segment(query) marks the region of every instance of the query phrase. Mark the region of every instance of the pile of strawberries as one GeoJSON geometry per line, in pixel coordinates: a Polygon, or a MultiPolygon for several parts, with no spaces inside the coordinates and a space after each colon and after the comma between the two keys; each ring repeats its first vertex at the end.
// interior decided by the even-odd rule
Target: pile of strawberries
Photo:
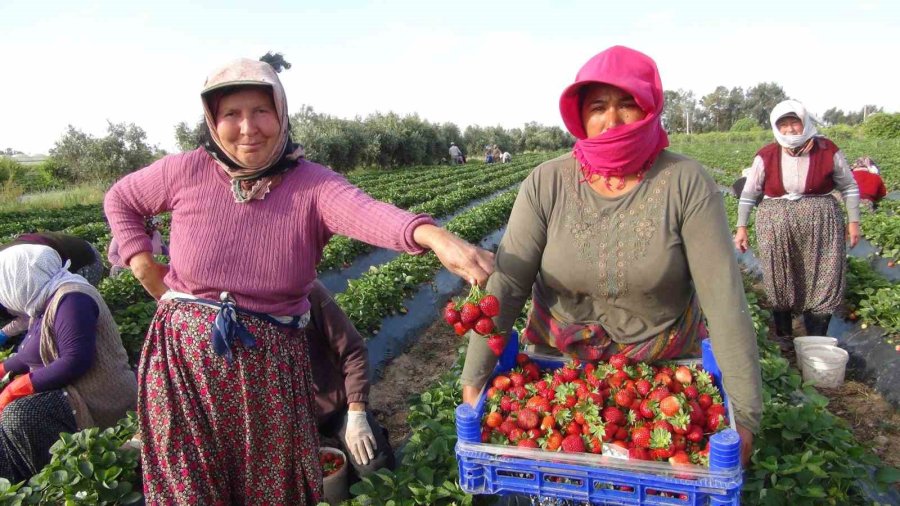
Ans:
{"type": "Polygon", "coordinates": [[[323,477],[328,477],[338,472],[345,464],[344,458],[339,454],[320,450],[319,455],[319,460],[323,473],[323,477]]]}
{"type": "Polygon", "coordinates": [[[443,317],[446,322],[453,327],[457,335],[462,335],[472,329],[480,335],[487,337],[487,344],[494,354],[500,356],[505,346],[506,340],[502,335],[494,333],[495,327],[492,318],[498,315],[500,310],[499,301],[495,295],[486,294],[478,285],[474,285],[466,298],[456,298],[448,302],[444,309],[443,317]]]}
{"type": "Polygon", "coordinates": [[[607,363],[581,365],[576,360],[554,370],[543,371],[525,354],[518,354],[516,368],[494,378],[487,391],[482,429],[482,442],[556,451],[616,454],[639,460],[666,461],[676,464],[708,465],[709,436],[727,427],[726,408],[710,374],[696,365],[634,363],[624,355],[613,355],[607,363]]]}

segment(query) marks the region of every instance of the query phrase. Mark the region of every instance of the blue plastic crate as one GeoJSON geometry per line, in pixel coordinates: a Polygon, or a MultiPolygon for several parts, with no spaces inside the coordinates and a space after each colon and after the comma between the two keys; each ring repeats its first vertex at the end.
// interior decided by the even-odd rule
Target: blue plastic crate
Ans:
{"type": "MultiPolygon", "coordinates": [[[[503,495],[517,493],[600,504],[625,505],[739,505],[742,477],[740,463],[740,438],[734,429],[727,429],[711,437],[710,468],[698,466],[673,466],[667,463],[631,460],[592,454],[572,454],[481,443],[481,422],[484,409],[485,391],[483,391],[476,408],[463,404],[456,409],[457,441],[456,449],[461,486],[467,493],[503,495]]],[[[518,351],[518,336],[513,332],[495,370],[494,375],[513,369],[518,351]]],[[[721,375],[708,342],[703,342],[701,364],[714,378],[723,395],[726,405],[730,407],[721,382],[721,375]]],[[[561,367],[563,359],[533,356],[533,360],[543,369],[561,367]]]]}

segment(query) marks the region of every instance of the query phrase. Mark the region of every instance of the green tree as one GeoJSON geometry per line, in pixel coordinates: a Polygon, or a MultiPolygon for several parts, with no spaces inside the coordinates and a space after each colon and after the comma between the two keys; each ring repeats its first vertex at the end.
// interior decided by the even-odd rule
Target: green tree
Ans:
{"type": "Polygon", "coordinates": [[[182,152],[190,151],[200,146],[202,142],[202,135],[206,127],[205,123],[205,119],[201,118],[192,129],[186,122],[180,122],[175,127],[175,135],[177,143],[182,152]]]}
{"type": "Polygon", "coordinates": [[[107,136],[100,138],[96,138],[69,125],[67,131],[49,152],[56,165],[62,167],[78,181],[111,181],[123,175],[147,165],[164,154],[155,146],[147,145],[145,131],[134,124],[108,122],[107,136]]]}
{"type": "Polygon", "coordinates": [[[760,83],[748,89],[746,95],[747,110],[748,116],[754,118],[760,126],[765,127],[769,126],[769,116],[772,110],[778,103],[789,98],[785,93],[781,86],[774,82],[768,82],[766,83],[760,83]]]}

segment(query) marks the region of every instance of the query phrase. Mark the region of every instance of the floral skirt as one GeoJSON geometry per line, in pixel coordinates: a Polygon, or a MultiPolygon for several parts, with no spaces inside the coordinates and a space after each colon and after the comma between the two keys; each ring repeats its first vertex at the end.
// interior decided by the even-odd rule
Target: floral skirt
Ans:
{"type": "Polygon", "coordinates": [[[139,418],[143,442],[142,463],[146,504],[212,505],[249,504],[286,505],[315,505],[321,498],[322,478],[318,460],[318,441],[308,348],[304,330],[282,327],[259,317],[239,313],[239,319],[256,339],[255,348],[245,348],[239,343],[233,344],[234,359],[231,364],[213,351],[210,337],[218,309],[190,302],[168,301],[160,304],[150,328],[142,353],[139,372],[139,418]]]}
{"type": "Polygon", "coordinates": [[[845,289],[846,251],[844,218],[837,200],[830,195],[804,197],[795,201],[783,199],[766,199],[759,205],[756,221],[756,231],[765,290],[774,310],[831,314],[841,305],[845,289]]]}
{"type": "Polygon", "coordinates": [[[564,324],[553,317],[536,294],[533,295],[533,305],[524,333],[525,340],[537,345],[547,345],[558,350],[564,354],[587,361],[608,360],[612,355],[622,354],[637,361],[651,362],[658,360],[693,357],[699,356],[701,352],[701,341],[709,337],[696,294],[693,295],[685,311],[669,328],[657,335],[637,343],[626,344],[615,342],[600,324],[564,324]]]}

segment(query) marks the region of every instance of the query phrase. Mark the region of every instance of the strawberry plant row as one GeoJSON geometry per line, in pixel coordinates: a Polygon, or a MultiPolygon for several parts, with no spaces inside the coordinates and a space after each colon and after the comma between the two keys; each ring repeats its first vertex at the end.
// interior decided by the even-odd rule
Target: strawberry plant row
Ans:
{"type": "Polygon", "coordinates": [[[900,305],[900,283],[890,282],[874,270],[866,260],[850,257],[848,261],[846,300],[849,312],[848,316],[851,321],[860,320],[867,325],[877,325],[892,334],[900,333],[900,313],[897,309],[900,305]]]}
{"type": "Polygon", "coordinates": [[[892,208],[895,202],[885,201],[889,206],[882,206],[878,211],[869,213],[863,212],[860,225],[862,233],[878,250],[880,255],[892,262],[900,261],[900,214],[896,214],[892,208]]]}
{"type": "MultiPolygon", "coordinates": [[[[431,199],[412,206],[408,210],[414,213],[424,213],[439,218],[464,207],[473,200],[484,197],[522,181],[531,170],[530,166],[525,166],[502,177],[496,178],[489,176],[476,185],[468,185],[452,191],[441,193],[431,199]]],[[[342,236],[334,236],[324,248],[321,261],[318,266],[319,272],[348,265],[358,256],[372,249],[371,245],[342,236]]]]}
{"type": "MultiPolygon", "coordinates": [[[[347,289],[335,297],[336,300],[360,332],[364,334],[376,334],[384,317],[403,311],[403,300],[414,292],[420,284],[431,279],[442,265],[434,254],[430,252],[423,255],[415,256],[404,254],[385,264],[375,267],[359,278],[349,281],[347,289]]],[[[453,232],[467,241],[476,242],[489,232],[498,229],[506,223],[518,190],[511,190],[490,201],[475,208],[455,218],[446,225],[447,230],[453,232]]]]}

